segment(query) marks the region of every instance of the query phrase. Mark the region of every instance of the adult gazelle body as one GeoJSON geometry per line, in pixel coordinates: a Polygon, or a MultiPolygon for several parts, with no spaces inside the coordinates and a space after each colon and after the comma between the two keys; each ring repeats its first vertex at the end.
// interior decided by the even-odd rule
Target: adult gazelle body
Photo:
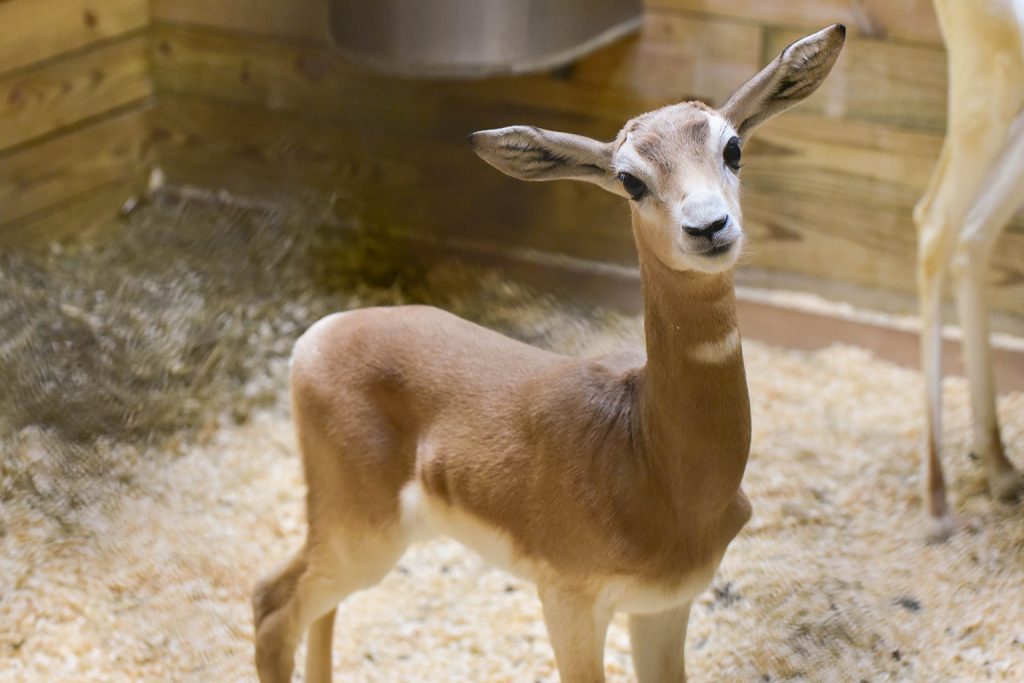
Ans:
{"type": "Polygon", "coordinates": [[[749,518],[750,506],[740,487],[749,449],[750,416],[731,274],[743,244],[738,173],[741,142],[763,121],[811,94],[827,75],[843,44],[846,29],[837,24],[791,45],[717,111],[697,102],[673,105],[636,117],[609,143],[522,126],[475,133],[470,140],[479,157],[509,175],[528,180],[571,178],[592,182],[629,199],[640,262],[645,309],[646,348],[593,359],[570,358],[538,350],[430,307],[366,309],[328,316],[309,329],[295,346],[291,377],[294,416],[308,485],[308,536],[302,551],[258,586],[254,596],[257,669],[263,683],[289,681],[299,636],[309,628],[306,681],[329,681],[334,608],[346,595],[379,582],[412,541],[438,533],[452,536],[495,563],[536,583],[562,681],[574,683],[602,682],[606,625],[616,611],[629,612],[633,654],[640,682],[684,681],[683,647],[691,599],[709,584],[727,546],[749,518]]]}

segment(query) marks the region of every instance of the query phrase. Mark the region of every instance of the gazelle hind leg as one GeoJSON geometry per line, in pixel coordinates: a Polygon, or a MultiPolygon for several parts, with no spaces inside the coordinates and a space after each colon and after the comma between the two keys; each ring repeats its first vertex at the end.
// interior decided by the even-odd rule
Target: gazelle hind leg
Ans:
{"type": "Polygon", "coordinates": [[[685,681],[684,648],[690,608],[689,603],[683,607],[655,614],[630,614],[629,626],[632,654],[636,672],[638,683],[681,683],[685,681]]]}
{"type": "Polygon", "coordinates": [[[610,610],[602,606],[589,594],[572,589],[541,585],[539,590],[545,621],[555,656],[561,683],[604,683],[604,648],[607,630],[612,615],[610,610]]]}
{"type": "Polygon", "coordinates": [[[310,543],[289,562],[259,583],[254,592],[253,599],[257,672],[261,683],[289,683],[294,666],[294,654],[302,634],[310,628],[310,648],[307,655],[307,682],[326,683],[330,681],[330,641],[333,628],[334,611],[338,603],[353,592],[372,586],[383,578],[403,554],[406,544],[404,536],[397,532],[379,535],[361,534],[365,538],[356,544],[324,545],[310,543]]]}
{"type": "Polygon", "coordinates": [[[953,531],[953,522],[949,511],[941,462],[942,410],[942,288],[945,272],[944,268],[937,272],[929,273],[919,273],[919,287],[921,303],[921,357],[925,383],[926,420],[921,462],[925,501],[929,517],[929,538],[934,541],[944,540],[953,531]]]}
{"type": "Polygon", "coordinates": [[[1018,116],[1010,130],[1002,155],[991,170],[986,184],[977,195],[958,241],[954,261],[957,306],[963,331],[963,350],[971,398],[974,450],[985,463],[990,493],[998,500],[1011,501],[1019,499],[1024,492],[1024,479],[1006,457],[1001,439],[996,409],[996,393],[990,355],[987,301],[987,280],[989,260],[994,243],[1015,210],[1024,200],[1024,114],[1018,116]]]}
{"type": "Polygon", "coordinates": [[[290,681],[294,664],[294,650],[297,645],[298,631],[293,624],[290,610],[286,609],[306,568],[305,557],[300,553],[260,581],[254,591],[252,599],[257,672],[261,683],[284,683],[290,681]]]}
{"type": "Polygon", "coordinates": [[[963,349],[970,393],[973,431],[973,450],[985,464],[989,490],[993,498],[1007,502],[1018,500],[1024,490],[1024,480],[1006,457],[1001,438],[996,409],[996,397],[990,355],[985,286],[981,279],[985,277],[987,258],[968,258],[969,263],[958,267],[956,291],[960,320],[963,327],[963,349]]]}

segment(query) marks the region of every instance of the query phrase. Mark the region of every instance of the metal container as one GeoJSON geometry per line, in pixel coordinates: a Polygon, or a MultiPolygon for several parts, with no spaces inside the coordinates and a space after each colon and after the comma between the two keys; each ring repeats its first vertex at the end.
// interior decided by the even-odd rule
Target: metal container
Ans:
{"type": "Polygon", "coordinates": [[[537,71],[562,66],[637,29],[642,21],[642,0],[330,0],[330,32],[336,46],[355,62],[389,74],[411,77],[479,77],[537,71]]]}

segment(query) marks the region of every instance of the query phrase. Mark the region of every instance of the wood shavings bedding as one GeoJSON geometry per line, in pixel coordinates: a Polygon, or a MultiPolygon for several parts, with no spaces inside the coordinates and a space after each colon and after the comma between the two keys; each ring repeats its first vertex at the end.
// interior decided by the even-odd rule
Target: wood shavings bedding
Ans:
{"type": "MultiPolygon", "coordinates": [[[[836,347],[812,353],[790,351],[745,342],[754,417],[754,441],[745,484],[755,515],[728,552],[712,587],[695,603],[688,639],[688,673],[697,681],[1020,681],[1024,674],[1024,509],[995,504],[987,498],[981,464],[969,459],[969,422],[965,384],[959,379],[946,380],[946,463],[952,498],[964,526],[944,545],[926,545],[920,511],[917,448],[920,439],[922,386],[918,374],[878,361],[856,348],[836,347]]],[[[69,536],[60,524],[31,507],[8,501],[0,504],[0,681],[252,681],[250,591],[255,579],[299,546],[304,531],[302,479],[284,400],[240,426],[225,416],[211,438],[168,463],[165,458],[144,459],[139,487],[125,487],[83,516],[81,532],[69,536]]],[[[335,681],[412,682],[558,680],[533,588],[501,573],[452,542],[438,541],[412,548],[385,582],[342,603],[335,633],[335,681]]],[[[592,320],[511,287],[498,304],[529,325],[543,321],[548,346],[578,353],[600,352],[639,335],[639,320],[603,314],[592,320]]],[[[998,403],[1010,458],[1024,466],[1024,394],[1003,395],[998,403]]],[[[619,617],[609,631],[606,666],[611,683],[633,680],[624,618],[619,617]]]]}

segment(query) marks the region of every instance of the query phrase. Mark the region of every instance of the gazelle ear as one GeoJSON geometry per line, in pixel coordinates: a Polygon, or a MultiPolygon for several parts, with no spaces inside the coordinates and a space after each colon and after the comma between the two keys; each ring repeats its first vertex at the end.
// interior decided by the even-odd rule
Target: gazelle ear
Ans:
{"type": "Polygon", "coordinates": [[[515,178],[531,181],[543,181],[559,179],[574,179],[594,183],[616,194],[625,196],[621,184],[616,181],[612,172],[612,143],[603,143],[583,136],[546,130],[530,126],[514,126],[497,129],[480,131],[472,134],[469,139],[475,153],[493,167],[515,178]]]}
{"type": "Polygon", "coordinates": [[[786,47],[776,59],[734,93],[719,112],[738,130],[740,136],[746,138],[758,126],[773,116],[793,106],[815,92],[828,74],[838,57],[845,40],[846,30],[842,24],[835,25],[801,39],[786,47]]]}

